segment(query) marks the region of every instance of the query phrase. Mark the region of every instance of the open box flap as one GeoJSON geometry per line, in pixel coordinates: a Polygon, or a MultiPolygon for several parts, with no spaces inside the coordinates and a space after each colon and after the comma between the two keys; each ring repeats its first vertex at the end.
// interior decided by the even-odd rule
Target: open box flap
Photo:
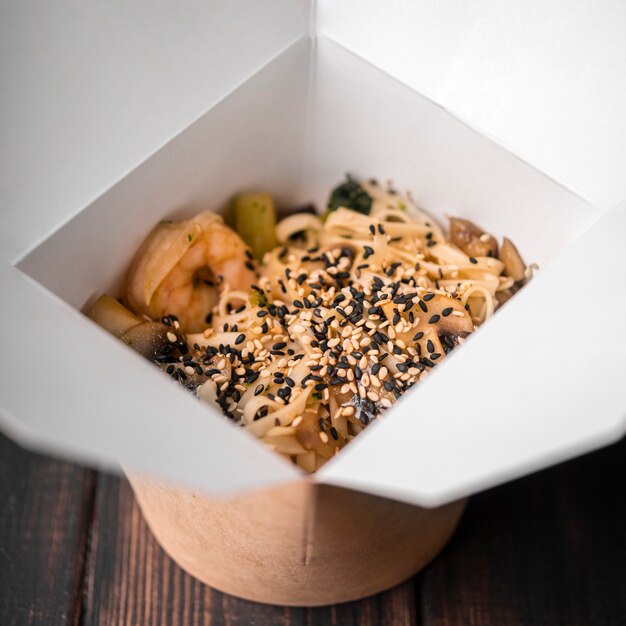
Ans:
{"type": "Polygon", "coordinates": [[[43,450],[45,444],[54,451],[111,467],[118,462],[217,494],[264,486],[301,476],[298,469],[271,453],[220,414],[215,413],[140,357],[78,312],[102,291],[117,294],[132,255],[156,222],[209,207],[219,210],[235,192],[268,184],[282,202],[295,202],[288,185],[301,175],[301,160],[296,157],[302,144],[310,52],[310,39],[301,38],[124,178],[39,245],[14,267],[8,263],[0,269],[0,290],[11,297],[3,298],[0,337],[6,355],[0,380],[0,424],[22,442],[43,450]],[[272,146],[272,159],[267,158],[268,146],[272,146]]]}
{"type": "Polygon", "coordinates": [[[243,436],[238,427],[215,411],[213,416],[207,414],[211,409],[198,401],[172,381],[167,381],[156,368],[145,366],[144,359],[103,330],[95,329],[93,323],[77,311],[51,294],[44,298],[44,289],[15,268],[1,268],[0,279],[12,297],[2,300],[5,324],[18,319],[20,332],[2,333],[4,355],[1,365],[0,382],[2,405],[0,424],[3,430],[28,446],[65,455],[113,469],[120,463],[217,495],[284,482],[299,477],[299,471],[249,437],[243,436]],[[63,398],[68,402],[62,419],[49,419],[50,411],[57,415],[63,398]],[[82,386],[81,381],[86,379],[99,382],[82,386]]]}
{"type": "Polygon", "coordinates": [[[626,3],[619,1],[577,0],[521,1],[475,0],[471,2],[415,0],[410,2],[399,0],[360,0],[358,4],[344,0],[317,0],[317,33],[328,37],[436,101],[546,173],[594,203],[609,207],[626,197],[626,67],[626,3]]]}
{"type": "Polygon", "coordinates": [[[84,3],[45,2],[34,10],[23,3],[2,3],[0,10],[0,109],[2,117],[2,138],[0,142],[0,260],[12,259],[32,248],[189,124],[298,39],[309,33],[311,0],[251,0],[195,2],[181,6],[160,0],[98,1],[84,3]]]}
{"type": "Polygon", "coordinates": [[[623,379],[626,374],[626,326],[623,321],[626,306],[626,264],[624,260],[624,238],[626,234],[626,204],[613,209],[535,278],[507,305],[445,362],[445,377],[434,371],[429,379],[401,399],[394,411],[360,435],[357,445],[350,446],[317,474],[323,483],[345,486],[427,506],[443,504],[618,439],[626,429],[623,379]],[[452,389],[448,381],[453,378],[457,383],[452,389]]]}

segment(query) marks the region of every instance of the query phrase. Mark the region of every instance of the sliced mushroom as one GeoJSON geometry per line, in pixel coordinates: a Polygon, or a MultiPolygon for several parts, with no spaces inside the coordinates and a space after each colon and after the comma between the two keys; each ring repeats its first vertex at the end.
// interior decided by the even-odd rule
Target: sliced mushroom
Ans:
{"type": "Polygon", "coordinates": [[[169,355],[178,347],[183,340],[181,335],[176,332],[172,327],[156,322],[145,322],[131,328],[121,335],[121,340],[143,356],[152,361],[159,360],[160,357],[169,355]]]}
{"type": "Polygon", "coordinates": [[[524,282],[525,277],[526,266],[514,244],[509,239],[504,237],[499,259],[504,263],[506,274],[512,278],[517,282],[524,282]]]}
{"type": "Polygon", "coordinates": [[[493,257],[498,257],[498,244],[495,238],[472,222],[468,220],[457,218],[450,218],[450,238],[452,242],[470,257],[480,257],[484,256],[493,257]]]}
{"type": "MultiPolygon", "coordinates": [[[[439,334],[449,334],[464,337],[473,332],[474,326],[471,318],[461,302],[455,298],[439,294],[427,293],[422,298],[421,304],[411,309],[420,320],[417,330],[402,336],[403,341],[411,340],[412,334],[418,331],[426,332],[434,329],[439,334]]],[[[392,319],[394,314],[393,309],[397,306],[391,302],[381,305],[388,319],[392,319]]]]}
{"type": "Polygon", "coordinates": [[[418,327],[421,331],[425,328],[434,327],[438,335],[445,334],[453,335],[464,337],[473,332],[474,326],[470,316],[460,301],[455,298],[445,296],[435,293],[434,297],[423,303],[426,305],[427,311],[417,308],[416,313],[424,322],[418,327]]]}
{"type": "Polygon", "coordinates": [[[332,458],[339,447],[339,441],[334,439],[329,432],[324,432],[320,426],[320,420],[316,412],[308,410],[302,414],[302,420],[296,428],[296,437],[299,443],[307,450],[313,450],[318,454],[326,459],[332,458]]]}
{"type": "Polygon", "coordinates": [[[85,314],[110,333],[119,338],[126,332],[133,327],[139,325],[142,321],[114,298],[104,294],[97,299],[92,305],[85,310],[85,314]]]}

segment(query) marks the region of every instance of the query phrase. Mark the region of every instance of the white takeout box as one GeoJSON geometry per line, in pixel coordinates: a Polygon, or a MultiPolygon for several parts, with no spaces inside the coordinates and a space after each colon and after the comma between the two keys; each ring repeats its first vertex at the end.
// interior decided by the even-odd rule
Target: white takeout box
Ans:
{"type": "Polygon", "coordinates": [[[208,3],[183,10],[140,2],[113,12],[96,3],[88,6],[46,5],[37,20],[21,8],[4,9],[3,114],[7,129],[2,150],[2,227],[0,231],[1,346],[0,407],[2,429],[24,445],[111,468],[124,464],[219,496],[297,480],[300,471],[269,451],[228,420],[200,402],[79,313],[86,301],[103,292],[114,293],[135,249],[157,221],[209,208],[221,210],[236,191],[264,189],[274,194],[279,206],[288,207],[314,201],[319,208],[344,172],[393,180],[398,189],[411,189],[418,202],[440,219],[452,213],[474,220],[499,237],[509,235],[527,259],[542,266],[533,281],[431,375],[317,473],[313,480],[425,506],[436,506],[613,441],[625,432],[626,312],[626,210],[601,208],[582,198],[615,200],[615,159],[624,153],[623,86],[619,81],[626,51],[610,30],[626,23],[624,9],[615,7],[605,17],[587,1],[583,12],[551,2],[521,10],[483,3],[457,12],[457,3],[288,1],[208,3]],[[569,35],[584,33],[585,50],[606,39],[611,45],[611,61],[605,63],[601,44],[583,67],[558,63],[574,46],[569,35]],[[598,72],[610,83],[598,97],[575,88],[579,72],[592,82],[598,72]],[[595,175],[583,167],[601,153],[613,164],[595,175]],[[550,47],[546,24],[561,23],[555,40],[565,42],[565,52],[550,47]],[[576,143],[562,119],[583,121],[576,143]],[[587,124],[589,112],[608,116],[587,124]]]}

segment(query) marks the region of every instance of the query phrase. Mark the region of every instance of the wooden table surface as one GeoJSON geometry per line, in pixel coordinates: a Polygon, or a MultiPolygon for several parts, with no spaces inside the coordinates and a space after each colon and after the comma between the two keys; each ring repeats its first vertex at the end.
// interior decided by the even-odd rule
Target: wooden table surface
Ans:
{"type": "Polygon", "coordinates": [[[626,625],[626,441],[474,497],[452,542],[430,566],[407,582],[381,595],[334,607],[292,609],[251,603],[213,591],[182,572],[159,548],[142,519],[126,480],[24,451],[0,435],[0,626],[31,624],[140,625],[326,625],[519,625],[626,625]]]}

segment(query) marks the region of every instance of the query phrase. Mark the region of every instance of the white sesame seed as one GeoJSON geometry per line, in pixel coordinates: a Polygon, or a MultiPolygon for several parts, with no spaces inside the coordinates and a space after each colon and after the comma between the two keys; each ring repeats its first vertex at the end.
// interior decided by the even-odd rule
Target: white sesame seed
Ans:
{"type": "Polygon", "coordinates": [[[166,335],[167,338],[170,342],[175,343],[177,340],[177,338],[175,334],[170,331],[168,331],[166,335]]]}

